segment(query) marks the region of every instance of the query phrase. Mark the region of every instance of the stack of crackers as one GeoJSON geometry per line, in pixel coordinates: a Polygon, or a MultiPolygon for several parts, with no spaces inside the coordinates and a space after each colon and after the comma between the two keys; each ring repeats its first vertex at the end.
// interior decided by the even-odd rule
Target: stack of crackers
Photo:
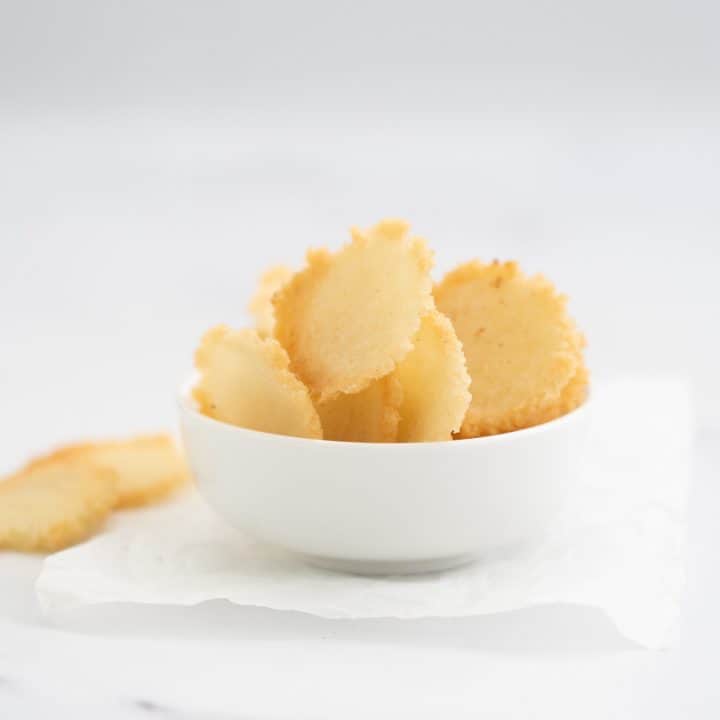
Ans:
{"type": "Polygon", "coordinates": [[[367,231],[353,230],[351,242],[333,254],[325,249],[308,251],[306,266],[296,273],[282,266],[265,272],[249,308],[257,323],[254,329],[213,328],[205,335],[195,356],[200,378],[193,393],[201,411],[217,420],[255,430],[307,438],[361,442],[423,442],[470,438],[516,430],[552,420],[582,404],[587,392],[588,374],[583,358],[584,338],[567,312],[567,300],[543,276],[525,276],[515,262],[470,262],[456,268],[434,286],[431,275],[433,256],[424,240],[410,236],[406,222],[386,219],[367,231]]]}
{"type": "Polygon", "coordinates": [[[130,440],[66,446],[30,462],[22,469],[0,483],[0,549],[40,552],[56,551],[85,539],[98,529],[114,509],[137,507],[164,498],[188,481],[189,473],[183,456],[172,437],[165,435],[135,437],[130,440]]]}

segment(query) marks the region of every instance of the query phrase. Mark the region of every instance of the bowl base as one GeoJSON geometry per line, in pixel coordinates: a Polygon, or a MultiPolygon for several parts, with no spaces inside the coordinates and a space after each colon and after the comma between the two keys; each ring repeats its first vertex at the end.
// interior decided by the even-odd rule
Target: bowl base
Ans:
{"type": "Polygon", "coordinates": [[[436,572],[446,570],[470,563],[476,560],[477,556],[473,554],[465,554],[439,558],[416,560],[363,560],[300,554],[301,559],[311,565],[333,571],[366,576],[399,575],[406,575],[436,572]]]}

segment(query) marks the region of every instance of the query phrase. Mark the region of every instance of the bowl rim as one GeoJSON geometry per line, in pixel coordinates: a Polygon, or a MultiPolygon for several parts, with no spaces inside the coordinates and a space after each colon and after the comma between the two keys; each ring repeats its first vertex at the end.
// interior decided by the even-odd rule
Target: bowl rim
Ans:
{"type": "Polygon", "coordinates": [[[297,437],[246,428],[215,419],[200,412],[196,405],[191,392],[197,380],[197,376],[192,376],[181,384],[177,397],[177,403],[181,412],[189,414],[202,423],[217,430],[250,437],[260,437],[268,440],[306,446],[319,446],[341,448],[353,447],[382,448],[381,452],[403,452],[410,448],[427,448],[452,446],[457,447],[475,447],[479,445],[493,445],[518,442],[523,438],[553,431],[565,425],[574,423],[586,416],[592,404],[592,394],[589,386],[586,398],[579,406],[555,419],[533,426],[503,433],[478,437],[425,442],[387,442],[344,441],[297,437]]]}

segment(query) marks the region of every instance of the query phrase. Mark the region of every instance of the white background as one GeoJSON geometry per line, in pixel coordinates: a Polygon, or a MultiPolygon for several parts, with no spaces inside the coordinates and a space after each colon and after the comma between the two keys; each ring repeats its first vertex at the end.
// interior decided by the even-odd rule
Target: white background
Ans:
{"type": "Polygon", "coordinates": [[[307,245],[341,245],[351,224],[367,225],[387,215],[406,217],[436,250],[438,273],[469,257],[518,259],[530,271],[542,271],[572,297],[571,308],[588,335],[594,375],[686,373],[693,381],[697,411],[697,460],[691,508],[692,563],[685,632],[678,649],[648,654],[626,644],[603,617],[580,609],[556,608],[464,621],[344,623],[215,605],[182,611],[117,608],[89,613],[50,630],[33,605],[34,559],[0,556],[0,699],[19,717],[44,716],[45,702],[140,717],[136,698],[150,699],[183,717],[348,717],[385,709],[395,715],[463,717],[481,709],[505,717],[718,717],[720,693],[715,684],[720,629],[715,616],[720,592],[715,576],[718,436],[718,261],[720,257],[720,54],[718,5],[710,2],[303,3],[183,2],[0,2],[0,472],[57,442],[173,426],[175,387],[187,372],[198,335],[214,322],[241,324],[256,275],[271,262],[300,263],[307,245]]]}

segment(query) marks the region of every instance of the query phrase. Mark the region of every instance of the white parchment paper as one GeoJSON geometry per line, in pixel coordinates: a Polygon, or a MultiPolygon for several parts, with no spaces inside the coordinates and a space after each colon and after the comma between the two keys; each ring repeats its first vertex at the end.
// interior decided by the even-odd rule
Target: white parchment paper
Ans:
{"type": "Polygon", "coordinates": [[[544,544],[513,555],[488,557],[482,562],[447,572],[411,577],[364,578],[308,567],[287,554],[266,547],[240,535],[217,519],[198,496],[190,492],[172,503],[145,510],[118,514],[105,533],[85,544],[47,558],[36,586],[43,607],[51,612],[93,603],[118,602],[189,605],[222,598],[238,604],[295,610],[332,618],[459,616],[499,612],[548,603],[573,603],[594,606],[605,611],[627,637],[647,647],[663,647],[671,641],[678,619],[684,583],[685,508],[688,490],[692,433],[689,392],[682,380],[626,380],[598,386],[593,391],[592,425],[585,473],[579,478],[564,519],[544,544]]]}

